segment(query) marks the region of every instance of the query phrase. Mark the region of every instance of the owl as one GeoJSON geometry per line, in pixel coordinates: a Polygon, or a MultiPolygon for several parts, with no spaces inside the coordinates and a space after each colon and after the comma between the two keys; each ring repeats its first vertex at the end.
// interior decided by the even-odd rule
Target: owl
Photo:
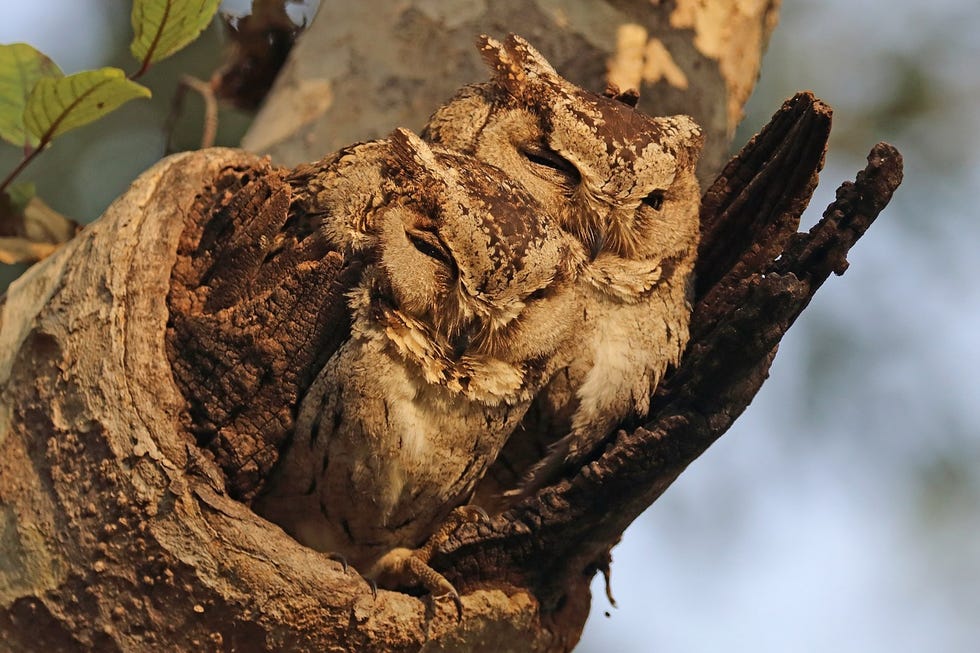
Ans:
{"type": "Polygon", "coordinates": [[[324,365],[300,403],[294,433],[253,508],[308,546],[340,555],[370,576],[386,575],[385,562],[421,545],[454,508],[467,501],[477,483],[544,384],[550,379],[577,334],[582,296],[574,290],[587,254],[579,241],[560,229],[553,214],[500,170],[460,153],[428,145],[410,131],[397,130],[387,139],[355,145],[319,162],[296,169],[288,181],[297,189],[299,210],[316,218],[318,233],[335,250],[366,262],[360,280],[346,295],[351,317],[350,334],[324,365]]]}
{"type": "Polygon", "coordinates": [[[627,418],[646,415],[650,397],[668,366],[678,362],[687,341],[692,291],[692,276],[699,235],[699,190],[694,173],[704,139],[698,126],[688,116],[650,117],[635,110],[636,96],[609,91],[603,97],[583,90],[559,76],[549,63],[523,39],[513,34],[503,43],[482,36],[478,45],[493,74],[490,81],[465,88],[432,115],[422,137],[498,167],[523,186],[556,215],[560,228],[576,237],[590,257],[575,288],[583,307],[582,332],[553,380],[545,388],[480,489],[479,502],[490,506],[503,490],[523,496],[545,483],[562,467],[579,464],[613,428],[627,418]]]}

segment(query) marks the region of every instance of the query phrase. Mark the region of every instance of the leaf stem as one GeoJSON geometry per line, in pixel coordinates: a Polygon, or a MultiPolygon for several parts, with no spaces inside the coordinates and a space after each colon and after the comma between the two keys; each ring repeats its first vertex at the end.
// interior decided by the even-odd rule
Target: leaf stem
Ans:
{"type": "Polygon", "coordinates": [[[134,81],[142,76],[146,73],[149,68],[151,64],[150,59],[152,55],[152,52],[148,53],[146,57],[137,71],[129,75],[128,78],[129,80],[134,81]]]}
{"type": "Polygon", "coordinates": [[[0,185],[0,192],[4,192],[10,184],[33,160],[47,145],[47,140],[42,140],[30,153],[26,154],[20,162],[7,176],[0,185]]]}
{"type": "Polygon", "coordinates": [[[72,101],[67,107],[65,107],[40,138],[37,147],[27,155],[22,160],[0,184],[0,192],[4,191],[11,182],[29,165],[31,161],[51,143],[59,126],[72,111],[77,106],[90,95],[98,89],[105,82],[102,82],[90,88],[72,101]]]}
{"type": "Polygon", "coordinates": [[[161,19],[159,28],[154,35],[151,43],[148,47],[144,58],[138,71],[129,77],[130,80],[134,80],[142,76],[149,68],[155,52],[157,48],[170,14],[171,5],[168,1],[164,6],[164,10],[161,19]]]}

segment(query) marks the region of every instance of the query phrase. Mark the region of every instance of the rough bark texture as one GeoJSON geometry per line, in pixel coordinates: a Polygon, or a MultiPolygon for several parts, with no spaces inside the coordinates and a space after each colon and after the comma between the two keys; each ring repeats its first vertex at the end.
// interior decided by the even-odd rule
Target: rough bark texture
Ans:
{"type": "Polygon", "coordinates": [[[528,39],[570,82],[600,93],[611,80],[623,88],[640,88],[640,110],[653,115],[688,114],[695,118],[708,136],[699,174],[703,187],[712,180],[728,157],[730,140],[759,72],[763,51],[778,17],[779,0],[735,0],[650,2],[643,0],[455,0],[451,2],[371,0],[357,3],[325,2],[283,70],[270,98],[241,144],[251,151],[269,153],[278,164],[289,165],[314,160],[351,142],[383,137],[397,124],[419,132],[427,117],[461,86],[485,80],[487,73],[474,46],[476,34],[485,33],[502,39],[511,30],[528,39]]]}
{"type": "Polygon", "coordinates": [[[291,189],[279,171],[266,164],[226,169],[194,202],[180,240],[168,303],[172,315],[166,338],[178,387],[189,402],[184,421],[199,445],[209,448],[229,478],[229,490],[234,497],[250,500],[278,458],[278,450],[292,429],[295,406],[310,382],[347,333],[350,318],[342,294],[361,267],[328,250],[322,239],[306,238],[312,226],[290,214],[291,189]]]}

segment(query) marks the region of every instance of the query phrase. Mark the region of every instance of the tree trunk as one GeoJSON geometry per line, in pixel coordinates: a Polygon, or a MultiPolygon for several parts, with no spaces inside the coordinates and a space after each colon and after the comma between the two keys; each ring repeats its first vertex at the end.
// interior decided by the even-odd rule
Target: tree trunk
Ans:
{"type": "MultiPolygon", "coordinates": [[[[143,174],[102,218],[9,287],[0,322],[0,636],[10,650],[140,650],[561,651],[574,647],[589,611],[589,581],[624,528],[730,425],[762,384],[779,339],[831,271],[844,272],[846,252],[888,201],[902,174],[898,152],[879,144],[855,183],[844,185],[824,220],[808,234],[796,234],[798,219],[816,183],[829,127],[829,108],[803,94],[785,105],[768,128],[725,168],[705,196],[692,341],[679,368],[664,381],[644,426],[613,436],[597,460],[488,524],[462,526],[437,552],[431,563],[462,592],[461,619],[448,602],[371,588],[356,572],[296,542],[231,496],[218,451],[199,448],[188,424],[195,400],[180,385],[193,355],[175,336],[199,297],[176,292],[182,261],[236,259],[221,242],[192,255],[181,242],[187,231],[229,213],[261,249],[266,230],[291,228],[251,218],[277,214],[279,173],[265,161],[239,151],[217,149],[170,157],[143,174]]],[[[247,142],[285,162],[314,159],[344,143],[385,133],[399,123],[414,128],[462,83],[482,80],[471,43],[477,31],[521,30],[572,79],[599,89],[609,59],[626,81],[656,77],[626,64],[638,51],[616,26],[633,21],[665,44],[689,86],[685,87],[650,36],[643,36],[643,62],[669,80],[651,85],[657,113],[685,111],[702,117],[718,148],[704,170],[713,178],[756,71],[777,3],[761,3],[743,16],[738,3],[718,2],[710,12],[698,3],[536,3],[417,2],[390,8],[325,3],[247,142]],[[327,71],[307,75],[314,63],[327,71]]],[[[256,273],[267,274],[265,251],[258,249],[231,282],[242,291],[229,309],[249,328],[266,328],[251,292],[256,273]]],[[[274,334],[245,334],[244,327],[232,334],[216,331],[207,354],[218,368],[246,361],[236,342],[257,349],[274,334]]],[[[254,406],[295,402],[300,381],[255,374],[254,406]]],[[[298,286],[310,297],[326,285],[305,263],[276,277],[278,287],[298,286]]],[[[315,351],[281,349],[264,364],[271,370],[315,364],[315,351]]],[[[283,309],[276,300],[270,305],[288,313],[311,310],[297,301],[283,309]]],[[[297,320],[313,343],[317,320],[297,320]]],[[[252,410],[250,424],[278,418],[252,410]]]]}
{"type": "Polygon", "coordinates": [[[652,2],[645,0],[457,0],[450,2],[373,0],[359,3],[324,2],[242,143],[246,150],[270,154],[277,163],[290,166],[317,159],[349,143],[383,137],[396,125],[419,131],[431,113],[462,86],[485,80],[488,75],[473,43],[481,32],[501,39],[511,30],[528,39],[565,78],[592,92],[603,92],[608,82],[641,91],[640,110],[652,115],[688,114],[695,118],[707,137],[698,175],[705,188],[728,158],[730,141],[759,73],[763,53],[778,16],[779,0],[738,1],[734,0],[652,2]]]}

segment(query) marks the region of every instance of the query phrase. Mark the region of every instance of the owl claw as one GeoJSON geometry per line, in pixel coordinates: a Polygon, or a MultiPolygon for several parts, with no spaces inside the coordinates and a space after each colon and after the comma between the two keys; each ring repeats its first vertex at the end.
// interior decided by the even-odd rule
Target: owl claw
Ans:
{"type": "Polygon", "coordinates": [[[490,521],[490,517],[487,511],[478,505],[468,504],[457,508],[450,514],[445,525],[437,531],[437,535],[446,529],[447,525],[451,524],[450,532],[463,523],[476,523],[481,522],[486,523],[490,521]],[[454,518],[459,521],[454,522],[454,518]]]}
{"type": "Polygon", "coordinates": [[[452,584],[441,574],[429,566],[429,561],[435,551],[460,525],[468,523],[486,523],[490,521],[490,515],[482,508],[475,505],[464,505],[453,510],[443,523],[422,547],[417,549],[397,548],[393,549],[380,558],[372,567],[369,575],[383,587],[393,588],[411,586],[422,586],[434,597],[447,597],[451,599],[456,609],[458,623],[462,621],[463,607],[461,597],[452,584]]]}
{"type": "Polygon", "coordinates": [[[453,601],[456,608],[457,614],[457,623],[462,623],[462,616],[463,608],[461,599],[458,593],[454,590],[450,596],[453,601]]]}
{"type": "Polygon", "coordinates": [[[419,549],[395,548],[380,558],[371,568],[370,577],[375,579],[384,587],[395,588],[399,587],[420,586],[424,588],[434,597],[448,596],[452,600],[457,612],[457,621],[462,621],[462,601],[454,586],[443,576],[428,565],[430,550],[424,547],[419,549]]]}
{"type": "Polygon", "coordinates": [[[327,554],[329,559],[338,562],[342,565],[342,570],[346,573],[348,572],[349,566],[347,559],[341,554],[332,552],[327,554]]]}

